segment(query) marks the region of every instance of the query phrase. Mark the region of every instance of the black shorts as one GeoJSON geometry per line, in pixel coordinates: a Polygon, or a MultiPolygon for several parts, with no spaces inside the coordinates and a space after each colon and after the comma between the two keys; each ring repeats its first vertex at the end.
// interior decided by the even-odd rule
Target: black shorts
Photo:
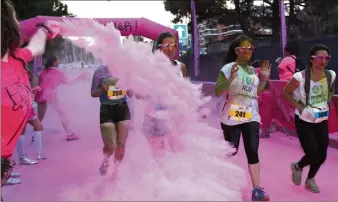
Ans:
{"type": "Polygon", "coordinates": [[[102,104],[101,103],[100,110],[100,124],[107,123],[115,123],[127,120],[130,120],[130,113],[129,108],[127,102],[122,102],[120,103],[112,105],[102,104]]]}

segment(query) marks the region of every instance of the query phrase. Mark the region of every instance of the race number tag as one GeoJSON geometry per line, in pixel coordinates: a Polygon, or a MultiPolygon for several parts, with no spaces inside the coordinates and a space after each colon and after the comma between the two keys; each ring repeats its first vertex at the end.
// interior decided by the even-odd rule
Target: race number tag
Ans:
{"type": "Polygon", "coordinates": [[[230,120],[237,121],[250,121],[252,117],[252,108],[250,107],[245,106],[241,105],[231,104],[228,115],[228,119],[230,120]]]}
{"type": "Polygon", "coordinates": [[[314,108],[313,111],[313,115],[315,119],[315,122],[320,122],[324,120],[327,120],[329,116],[329,108],[325,108],[321,109],[314,108]]]}
{"type": "Polygon", "coordinates": [[[109,86],[109,89],[107,93],[107,96],[109,100],[117,100],[125,97],[126,95],[126,90],[121,90],[123,89],[116,88],[116,86],[109,86]]]}

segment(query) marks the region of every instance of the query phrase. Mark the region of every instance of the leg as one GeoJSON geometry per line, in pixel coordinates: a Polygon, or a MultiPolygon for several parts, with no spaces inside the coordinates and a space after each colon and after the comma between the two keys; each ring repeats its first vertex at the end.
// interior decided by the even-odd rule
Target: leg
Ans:
{"type": "Polygon", "coordinates": [[[34,139],[35,146],[37,151],[37,159],[40,160],[45,160],[46,158],[46,157],[43,152],[42,139],[42,133],[43,127],[40,121],[36,116],[35,119],[31,120],[28,121],[28,122],[34,129],[33,135],[34,139]]]}
{"type": "Polygon", "coordinates": [[[116,109],[117,113],[115,117],[117,118],[117,149],[115,153],[115,162],[117,163],[121,162],[124,156],[125,148],[126,141],[128,136],[130,123],[130,113],[129,108],[127,103],[126,102],[120,104],[118,109],[117,110],[116,109]]]}
{"type": "Polygon", "coordinates": [[[42,121],[40,122],[42,122],[45,116],[45,115],[47,108],[47,102],[38,102],[38,119],[42,121]]]}
{"type": "Polygon", "coordinates": [[[260,188],[260,166],[258,153],[259,145],[259,123],[257,122],[248,122],[248,123],[241,124],[243,141],[246,154],[248,163],[248,167],[252,182],[253,187],[252,196],[252,200],[255,201],[267,201],[269,200],[269,196],[264,192],[262,188],[260,188]]]}
{"type": "Polygon", "coordinates": [[[240,138],[241,130],[239,126],[239,125],[232,126],[228,126],[222,123],[221,122],[221,126],[223,131],[224,139],[232,145],[236,150],[232,155],[233,156],[237,154],[240,141],[240,138]]]}
{"type": "Polygon", "coordinates": [[[100,108],[100,129],[103,142],[103,152],[104,158],[100,167],[100,171],[101,175],[105,175],[107,172],[109,164],[109,160],[111,156],[115,151],[116,147],[116,127],[111,117],[111,113],[110,106],[105,105],[101,105],[100,108]]]}
{"type": "Polygon", "coordinates": [[[63,127],[65,131],[67,134],[67,139],[68,141],[75,140],[79,139],[79,137],[73,133],[72,134],[69,124],[69,120],[68,122],[67,116],[60,103],[57,97],[50,102],[51,106],[52,106],[59,116],[63,127]]]}
{"type": "Polygon", "coordinates": [[[16,149],[18,153],[19,159],[19,163],[22,165],[30,165],[37,164],[38,162],[38,161],[28,158],[25,152],[24,140],[25,138],[25,130],[27,129],[24,129],[24,130],[20,136],[18,140],[16,145],[16,149]]]}
{"type": "Polygon", "coordinates": [[[328,121],[323,121],[323,122],[315,124],[313,128],[314,134],[315,143],[317,144],[318,152],[318,157],[317,161],[315,160],[310,164],[310,168],[307,179],[306,178],[305,186],[308,190],[315,193],[319,193],[320,191],[319,187],[318,186],[315,181],[315,177],[319,170],[321,166],[325,161],[327,156],[327,151],[329,142],[328,129],[328,121]]]}

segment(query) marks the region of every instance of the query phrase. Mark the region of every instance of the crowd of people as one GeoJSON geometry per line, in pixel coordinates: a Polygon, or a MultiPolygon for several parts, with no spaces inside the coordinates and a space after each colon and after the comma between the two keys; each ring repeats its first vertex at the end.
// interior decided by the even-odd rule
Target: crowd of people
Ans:
{"type": "MultiPolygon", "coordinates": [[[[58,69],[59,61],[54,56],[47,59],[46,66],[38,76],[28,70],[27,65],[33,58],[44,53],[46,40],[52,39],[55,35],[47,24],[40,24],[36,33],[30,40],[27,46],[21,48],[21,41],[19,25],[13,8],[9,1],[2,1],[1,21],[2,25],[1,52],[1,80],[2,98],[1,107],[2,123],[1,136],[2,140],[1,163],[1,177],[2,185],[20,183],[20,174],[12,171],[16,161],[11,157],[16,149],[19,155],[19,163],[23,165],[33,165],[48,158],[44,152],[42,139],[43,127],[43,120],[45,116],[47,105],[52,107],[60,117],[67,141],[77,140],[79,136],[72,132],[57,94],[58,87],[62,84],[70,84],[87,78],[87,74],[82,74],[74,80],[69,79],[63,72],[58,69]],[[24,147],[25,129],[28,122],[34,129],[32,139],[36,147],[37,158],[29,158],[25,153],[24,147]]],[[[252,193],[252,201],[268,201],[269,197],[260,184],[260,161],[259,157],[260,123],[262,123],[263,137],[269,137],[269,131],[271,127],[271,117],[260,114],[261,98],[272,96],[268,93],[271,65],[269,61],[251,63],[254,44],[252,39],[244,35],[236,38],[231,44],[227,52],[225,65],[221,69],[215,87],[216,96],[226,95],[222,108],[221,125],[225,141],[230,143],[236,150],[232,155],[236,155],[242,135],[253,188],[252,193]]],[[[301,185],[303,168],[309,165],[310,169],[304,185],[311,192],[320,193],[319,187],[315,181],[315,176],[326,158],[328,146],[328,103],[332,98],[336,73],[325,69],[331,57],[328,49],[325,45],[317,44],[312,47],[309,52],[307,68],[301,71],[297,71],[296,66],[292,61],[296,61],[292,53],[281,61],[279,68],[281,79],[289,81],[284,90],[284,96],[295,108],[295,123],[299,141],[304,151],[304,156],[297,162],[291,163],[292,181],[297,186],[301,185]]],[[[110,162],[110,158],[114,155],[114,175],[118,174],[120,162],[123,160],[126,142],[128,138],[131,117],[127,99],[134,96],[138,99],[147,100],[150,95],[141,95],[131,89],[124,89],[119,86],[119,79],[110,71],[108,66],[103,65],[94,71],[91,88],[91,97],[100,99],[100,127],[103,143],[103,159],[99,169],[100,175],[106,175],[110,162]]],[[[166,106],[150,102],[146,107],[143,131],[153,150],[154,157],[160,157],[160,151],[164,149],[164,141],[169,139],[170,147],[175,147],[175,141],[171,139],[171,132],[164,120],[157,116],[157,111],[166,110],[166,106]]],[[[178,77],[184,80],[187,76],[186,65],[174,59],[178,46],[177,40],[171,33],[167,32],[159,35],[154,47],[154,51],[160,51],[168,57],[178,77]]]]}

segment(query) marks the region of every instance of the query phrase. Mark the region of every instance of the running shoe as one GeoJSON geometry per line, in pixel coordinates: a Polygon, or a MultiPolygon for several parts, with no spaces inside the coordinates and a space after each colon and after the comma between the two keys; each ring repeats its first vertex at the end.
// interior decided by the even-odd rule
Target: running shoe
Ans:
{"type": "Polygon", "coordinates": [[[38,153],[37,155],[37,159],[38,161],[45,160],[47,159],[46,155],[42,152],[43,153],[38,153]]]}
{"type": "Polygon", "coordinates": [[[294,163],[291,163],[292,179],[292,181],[296,186],[300,186],[301,185],[302,177],[302,170],[297,169],[297,163],[293,162],[294,163]]]}
{"type": "Polygon", "coordinates": [[[269,197],[266,192],[264,192],[263,188],[255,188],[254,190],[253,188],[252,195],[252,199],[250,200],[255,201],[268,201],[270,200],[269,197]]]}
{"type": "Polygon", "coordinates": [[[31,159],[26,156],[28,155],[24,155],[19,158],[19,163],[22,165],[33,165],[38,163],[38,161],[36,160],[31,159]]]}
{"type": "Polygon", "coordinates": [[[73,133],[67,133],[67,135],[66,140],[69,141],[75,140],[79,139],[79,136],[78,136],[73,133]]]}
{"type": "Polygon", "coordinates": [[[101,164],[100,168],[99,169],[100,174],[102,175],[106,175],[107,171],[108,171],[109,163],[108,159],[104,159],[101,164]]]}
{"type": "Polygon", "coordinates": [[[10,177],[11,178],[17,178],[21,176],[21,174],[17,172],[13,172],[15,171],[11,172],[10,177]]]}
{"type": "Polygon", "coordinates": [[[320,190],[317,184],[316,183],[314,178],[310,179],[306,179],[305,184],[305,188],[311,192],[316,193],[320,193],[320,190]]]}
{"type": "Polygon", "coordinates": [[[7,186],[10,185],[16,185],[21,183],[22,182],[21,179],[17,178],[13,178],[11,176],[6,182],[4,185],[6,186],[7,184],[7,186]]]}

